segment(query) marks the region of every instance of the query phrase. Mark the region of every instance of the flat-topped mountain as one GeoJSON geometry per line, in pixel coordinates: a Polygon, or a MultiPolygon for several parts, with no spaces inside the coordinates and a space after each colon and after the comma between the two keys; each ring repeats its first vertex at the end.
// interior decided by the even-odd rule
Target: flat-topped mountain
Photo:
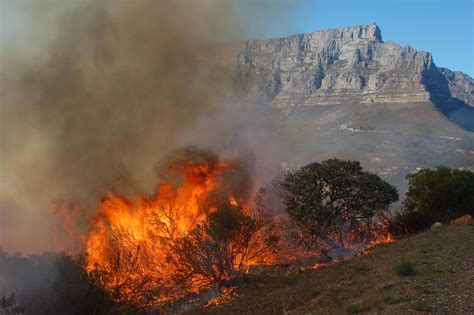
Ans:
{"type": "Polygon", "coordinates": [[[383,41],[379,27],[375,24],[341,28],[266,40],[251,40],[241,43],[237,48],[237,72],[239,77],[246,79],[244,88],[265,93],[275,108],[286,109],[301,106],[315,106],[345,104],[410,104],[424,102],[431,102],[441,111],[465,128],[474,131],[474,112],[472,108],[474,97],[474,82],[470,76],[435,67],[431,53],[417,50],[409,46],[401,46],[395,43],[383,41]],[[469,115],[470,121],[466,121],[465,115],[469,115]],[[461,110],[462,116],[455,113],[461,110]]]}
{"type": "Polygon", "coordinates": [[[235,85],[243,94],[264,96],[280,114],[274,130],[278,137],[283,159],[290,167],[316,160],[337,157],[361,160],[364,166],[403,187],[405,174],[421,167],[434,167],[441,165],[474,169],[474,80],[467,75],[435,66],[431,53],[417,50],[411,47],[383,41],[381,31],[376,23],[328,30],[280,38],[261,40],[249,40],[236,44],[231,57],[227,59],[236,74],[235,85]]]}

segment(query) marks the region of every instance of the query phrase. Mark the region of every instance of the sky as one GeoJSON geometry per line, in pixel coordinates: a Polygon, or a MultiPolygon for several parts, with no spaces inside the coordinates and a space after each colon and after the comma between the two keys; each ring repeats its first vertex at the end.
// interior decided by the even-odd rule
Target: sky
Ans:
{"type": "MultiPolygon", "coordinates": [[[[237,10],[244,18],[243,33],[246,38],[258,38],[279,37],[299,33],[303,33],[337,27],[375,23],[380,27],[384,41],[393,41],[402,45],[410,45],[416,49],[432,52],[436,65],[454,70],[462,71],[474,78],[474,0],[233,0],[232,3],[238,3],[237,10]]],[[[52,10],[40,4],[54,0],[0,0],[0,46],[5,47],[18,38],[27,37],[29,29],[45,28],[44,38],[54,37],[48,33],[54,33],[54,27],[45,27],[51,21],[50,17],[63,6],[79,0],[59,0],[52,10]],[[36,22],[44,25],[34,25],[29,17],[33,12],[44,9],[43,19],[36,19],[36,22]]],[[[35,37],[29,41],[37,41],[37,45],[29,45],[29,50],[45,44],[43,38],[35,37]]]]}
{"type": "Polygon", "coordinates": [[[337,27],[375,23],[380,27],[384,41],[392,41],[402,45],[409,45],[418,50],[424,50],[432,53],[436,65],[458,71],[462,71],[474,78],[474,0],[318,0],[262,0],[257,4],[251,0],[244,0],[244,4],[241,9],[245,15],[249,15],[249,21],[258,21],[260,27],[245,30],[247,37],[278,37],[298,33],[303,33],[337,27]],[[260,10],[254,9],[264,5],[275,8],[263,16],[260,10]]]}

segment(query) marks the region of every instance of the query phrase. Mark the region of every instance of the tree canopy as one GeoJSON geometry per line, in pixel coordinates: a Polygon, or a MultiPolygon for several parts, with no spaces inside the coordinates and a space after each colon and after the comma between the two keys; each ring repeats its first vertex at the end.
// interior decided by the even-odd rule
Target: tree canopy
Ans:
{"type": "Polygon", "coordinates": [[[338,233],[340,246],[344,246],[343,231],[344,223],[350,221],[369,221],[378,213],[388,210],[390,204],[398,200],[398,194],[396,188],[383,180],[377,175],[364,171],[358,161],[331,159],[318,163],[312,163],[282,175],[276,182],[283,199],[284,206],[290,217],[312,237],[324,237],[333,232],[338,233]]]}
{"type": "Polygon", "coordinates": [[[445,167],[439,167],[435,169],[423,169],[416,173],[407,175],[408,185],[408,189],[404,203],[404,212],[415,214],[428,226],[437,221],[446,223],[450,220],[462,215],[467,214],[474,215],[474,173],[469,171],[452,169],[445,167]]]}

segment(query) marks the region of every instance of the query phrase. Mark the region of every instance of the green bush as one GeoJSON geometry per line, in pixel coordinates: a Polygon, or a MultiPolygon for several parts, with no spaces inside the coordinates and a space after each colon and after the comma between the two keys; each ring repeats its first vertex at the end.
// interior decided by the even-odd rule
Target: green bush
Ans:
{"type": "Polygon", "coordinates": [[[464,215],[469,214],[474,215],[474,173],[469,171],[439,167],[435,169],[421,169],[419,172],[407,175],[408,187],[405,200],[401,211],[396,214],[390,223],[391,232],[395,235],[399,235],[416,233],[426,229],[436,222],[447,223],[451,220],[464,215]]]}
{"type": "Polygon", "coordinates": [[[372,306],[362,303],[355,303],[349,305],[345,308],[346,312],[350,314],[355,314],[370,311],[371,307],[372,306]]]}
{"type": "Polygon", "coordinates": [[[403,261],[396,265],[395,268],[395,272],[400,276],[412,276],[416,274],[416,271],[412,263],[408,261],[403,261]]]}
{"type": "Polygon", "coordinates": [[[410,298],[405,296],[400,296],[386,295],[383,297],[383,301],[388,304],[391,305],[397,304],[405,302],[410,301],[410,298]]]}
{"type": "Polygon", "coordinates": [[[409,229],[416,230],[422,228],[427,228],[436,222],[447,223],[451,220],[463,215],[468,214],[474,215],[474,173],[469,171],[439,167],[433,170],[429,169],[423,169],[416,173],[407,175],[408,185],[408,189],[404,203],[403,212],[404,217],[409,229]]]}

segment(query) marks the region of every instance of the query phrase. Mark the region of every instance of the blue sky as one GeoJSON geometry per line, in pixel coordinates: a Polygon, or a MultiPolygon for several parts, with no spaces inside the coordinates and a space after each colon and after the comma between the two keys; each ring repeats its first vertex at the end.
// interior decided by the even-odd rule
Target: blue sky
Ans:
{"type": "Polygon", "coordinates": [[[258,1],[244,0],[244,4],[241,8],[250,21],[248,29],[244,29],[247,37],[274,37],[297,33],[302,33],[336,27],[363,24],[377,23],[381,30],[384,41],[393,41],[402,45],[410,45],[417,49],[432,52],[436,65],[462,71],[474,78],[474,0],[318,0],[262,0],[258,1]]]}
{"type": "MultiPolygon", "coordinates": [[[[238,10],[244,18],[243,31],[246,38],[261,38],[276,37],[343,26],[377,23],[381,29],[384,41],[393,41],[402,45],[410,45],[417,49],[432,52],[436,65],[462,71],[474,78],[474,0],[228,0],[237,5],[238,10]]],[[[0,33],[3,47],[12,38],[25,40],[22,36],[28,36],[28,28],[47,28],[49,33],[53,33],[54,29],[46,27],[54,13],[63,7],[81,0],[0,0],[0,33]],[[32,25],[29,14],[38,11],[45,11],[38,15],[42,18],[36,21],[41,25],[32,25]],[[45,7],[44,3],[53,3],[56,5],[45,7]]],[[[30,50],[47,42],[48,34],[43,34],[46,38],[38,37],[28,38],[30,50]]]]}

